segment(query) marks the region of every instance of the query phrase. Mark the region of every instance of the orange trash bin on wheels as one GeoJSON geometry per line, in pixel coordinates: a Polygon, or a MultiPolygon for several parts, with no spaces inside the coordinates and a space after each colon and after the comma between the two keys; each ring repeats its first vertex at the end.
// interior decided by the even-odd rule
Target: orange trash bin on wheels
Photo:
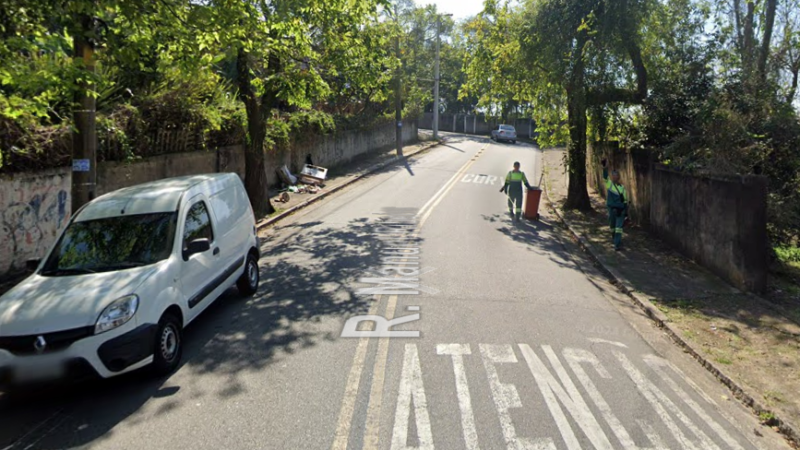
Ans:
{"type": "Polygon", "coordinates": [[[542,191],[539,187],[534,187],[527,190],[523,213],[524,217],[529,220],[538,220],[539,216],[538,209],[541,197],[542,191]]]}

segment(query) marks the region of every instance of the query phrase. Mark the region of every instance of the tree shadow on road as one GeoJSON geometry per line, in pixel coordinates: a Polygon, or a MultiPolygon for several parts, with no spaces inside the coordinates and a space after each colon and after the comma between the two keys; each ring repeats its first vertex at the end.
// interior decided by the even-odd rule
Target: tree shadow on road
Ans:
{"type": "Polygon", "coordinates": [[[56,389],[44,395],[0,396],[0,422],[5,430],[0,435],[0,449],[11,445],[47,418],[60,411],[61,423],[50,423],[51,432],[30,448],[82,446],[110,436],[116,426],[124,421],[129,425],[151,420],[195,402],[214,402],[248,394],[245,375],[260,371],[275,363],[324,342],[336,339],[345,320],[354,315],[366,314],[374,300],[371,296],[358,296],[358,279],[371,269],[379,269],[382,250],[387,244],[376,236],[377,220],[357,219],[346,224],[298,223],[274,230],[289,236],[264,245],[261,266],[261,287],[255,297],[244,299],[233,289],[222,296],[186,330],[184,356],[180,375],[156,380],[141,371],[118,378],[56,389]],[[162,403],[154,414],[137,414],[144,404],[157,397],[162,403]],[[204,385],[205,373],[224,378],[224,387],[204,385]]]}
{"type": "Polygon", "coordinates": [[[534,221],[523,219],[517,223],[513,223],[509,214],[482,215],[484,220],[496,225],[496,230],[515,242],[526,245],[527,250],[549,258],[553,262],[559,266],[577,270],[580,270],[560,241],[558,236],[556,227],[545,218],[534,221]]]}

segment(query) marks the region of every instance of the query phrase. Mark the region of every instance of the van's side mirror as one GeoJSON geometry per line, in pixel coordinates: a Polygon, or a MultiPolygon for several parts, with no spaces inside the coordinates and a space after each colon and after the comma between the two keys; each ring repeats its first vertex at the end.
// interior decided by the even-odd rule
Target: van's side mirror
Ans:
{"type": "Polygon", "coordinates": [[[37,258],[35,259],[30,259],[26,261],[26,269],[30,272],[34,272],[39,266],[41,262],[41,258],[37,258]]]}
{"type": "Polygon", "coordinates": [[[195,254],[202,253],[210,250],[210,241],[206,238],[203,238],[194,240],[189,243],[187,249],[183,253],[184,260],[188,260],[189,257],[195,254]]]}

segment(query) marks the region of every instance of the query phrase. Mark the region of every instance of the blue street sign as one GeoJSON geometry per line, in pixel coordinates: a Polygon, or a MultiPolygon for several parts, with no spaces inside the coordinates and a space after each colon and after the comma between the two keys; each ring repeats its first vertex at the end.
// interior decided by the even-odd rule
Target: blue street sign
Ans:
{"type": "Polygon", "coordinates": [[[76,159],[78,160],[73,160],[72,165],[72,172],[90,172],[90,159],[76,159]]]}

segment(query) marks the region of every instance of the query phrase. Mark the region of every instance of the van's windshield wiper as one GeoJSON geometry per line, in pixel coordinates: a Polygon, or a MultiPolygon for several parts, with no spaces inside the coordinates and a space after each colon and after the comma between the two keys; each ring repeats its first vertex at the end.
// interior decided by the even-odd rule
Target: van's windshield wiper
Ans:
{"type": "Polygon", "coordinates": [[[61,269],[42,270],[39,274],[46,276],[69,275],[80,274],[89,274],[96,273],[96,270],[85,268],[67,268],[61,269]]]}
{"type": "Polygon", "coordinates": [[[103,266],[97,269],[104,271],[120,270],[124,269],[140,267],[150,264],[151,263],[142,262],[138,261],[134,262],[122,262],[114,264],[111,264],[107,266],[103,266]]]}

